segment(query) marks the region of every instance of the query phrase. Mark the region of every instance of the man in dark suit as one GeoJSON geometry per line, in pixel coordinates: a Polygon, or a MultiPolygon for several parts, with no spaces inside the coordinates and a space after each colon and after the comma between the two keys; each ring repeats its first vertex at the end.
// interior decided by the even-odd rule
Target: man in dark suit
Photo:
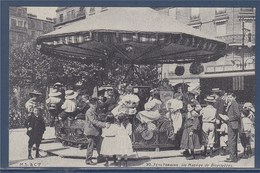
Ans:
{"type": "Polygon", "coordinates": [[[35,143],[36,147],[36,158],[42,157],[39,153],[39,147],[41,143],[42,137],[45,130],[45,125],[44,120],[42,116],[42,111],[40,108],[36,107],[32,109],[34,110],[30,116],[29,115],[25,123],[25,127],[27,128],[27,135],[29,136],[28,147],[28,159],[33,159],[32,155],[31,154],[32,148],[35,143]]]}
{"type": "Polygon", "coordinates": [[[100,155],[101,144],[102,142],[101,132],[102,128],[108,127],[110,126],[108,123],[102,122],[98,120],[98,116],[96,112],[98,104],[98,99],[96,98],[91,98],[89,101],[90,107],[86,112],[85,116],[86,126],[85,124],[84,134],[87,136],[88,140],[88,145],[86,155],[86,164],[89,165],[94,165],[97,163],[94,163],[91,159],[93,155],[94,143],[96,144],[96,147],[98,155],[97,162],[101,162],[102,158],[100,155]]]}
{"type": "Polygon", "coordinates": [[[240,120],[241,114],[239,108],[239,106],[235,99],[236,98],[234,94],[229,92],[228,97],[227,115],[228,117],[228,146],[230,154],[230,157],[225,160],[227,162],[236,162],[238,161],[237,144],[238,135],[238,131],[240,124],[240,120]]]}
{"type": "MultiPolygon", "coordinates": [[[[216,110],[216,117],[217,121],[216,119],[215,129],[219,129],[221,126],[221,122],[220,124],[221,120],[220,122],[221,119],[219,114],[224,114],[225,106],[225,102],[222,98],[223,94],[223,90],[222,92],[219,88],[213,88],[212,91],[212,95],[215,97],[216,101],[214,105],[214,107],[216,110]]],[[[218,148],[220,147],[220,133],[216,131],[215,134],[215,146],[213,147],[218,148]]]]}

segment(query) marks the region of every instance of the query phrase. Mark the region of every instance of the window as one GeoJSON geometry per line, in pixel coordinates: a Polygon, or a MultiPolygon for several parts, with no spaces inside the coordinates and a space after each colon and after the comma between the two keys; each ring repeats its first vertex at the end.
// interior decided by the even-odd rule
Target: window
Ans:
{"type": "Polygon", "coordinates": [[[60,22],[63,22],[63,14],[60,14],[59,18],[60,22]]]}
{"type": "Polygon", "coordinates": [[[18,8],[17,14],[18,16],[22,16],[22,9],[20,9],[18,8]]]}
{"type": "Polygon", "coordinates": [[[71,18],[71,11],[68,11],[67,14],[67,20],[70,20],[71,18]]]}
{"type": "MultiPolygon", "coordinates": [[[[252,33],[253,29],[253,25],[252,21],[244,21],[244,27],[247,31],[252,33]]],[[[241,28],[242,28],[242,21],[241,23],[241,28]]],[[[242,33],[242,29],[241,29],[241,33],[242,33]]]]}
{"type": "Polygon", "coordinates": [[[91,7],[89,11],[89,15],[91,15],[95,14],[95,7],[91,7]]]}
{"type": "Polygon", "coordinates": [[[16,25],[16,20],[15,19],[11,19],[11,26],[16,26],[17,24],[16,25]]]}
{"type": "Polygon", "coordinates": [[[31,37],[34,38],[35,38],[35,34],[36,35],[35,31],[31,31],[31,37]]]}
{"type": "Polygon", "coordinates": [[[227,13],[226,12],[226,8],[216,8],[215,13],[216,15],[221,14],[227,13]]]}
{"type": "Polygon", "coordinates": [[[201,18],[200,17],[200,9],[198,8],[191,8],[191,14],[190,19],[192,20],[201,18]]]}
{"type": "Polygon", "coordinates": [[[18,21],[18,25],[19,27],[23,27],[23,21],[18,21]]]}
{"type": "Polygon", "coordinates": [[[216,36],[225,36],[227,33],[226,23],[217,23],[216,26],[216,36]]]}
{"type": "Polygon", "coordinates": [[[243,12],[253,12],[254,9],[252,8],[240,8],[240,11],[243,12]]]}
{"type": "Polygon", "coordinates": [[[12,42],[16,42],[17,41],[16,36],[16,34],[15,33],[11,33],[11,40],[12,42]]]}
{"type": "Polygon", "coordinates": [[[30,23],[31,24],[31,28],[35,28],[35,23],[32,19],[30,23]]]}
{"type": "Polygon", "coordinates": [[[75,15],[75,10],[72,10],[71,17],[73,20],[76,16],[75,15]]]}
{"type": "Polygon", "coordinates": [[[48,29],[47,26],[47,25],[44,21],[43,24],[43,29],[44,31],[48,29]]]}
{"type": "Polygon", "coordinates": [[[26,28],[27,23],[28,22],[24,21],[24,28],[26,28]]]}

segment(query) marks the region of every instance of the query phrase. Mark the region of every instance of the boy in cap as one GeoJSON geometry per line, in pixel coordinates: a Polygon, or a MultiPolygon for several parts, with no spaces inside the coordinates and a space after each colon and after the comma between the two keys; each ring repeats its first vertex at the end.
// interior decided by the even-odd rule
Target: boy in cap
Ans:
{"type": "Polygon", "coordinates": [[[208,98],[204,99],[207,103],[207,106],[202,109],[200,113],[202,117],[202,123],[203,121],[202,128],[203,132],[206,134],[207,140],[206,138],[207,142],[204,145],[204,154],[203,154],[206,158],[207,154],[207,147],[210,147],[210,157],[213,157],[213,147],[215,136],[215,130],[216,114],[216,110],[213,106],[215,102],[215,100],[213,96],[208,96],[206,97],[208,98]]]}
{"type": "Polygon", "coordinates": [[[38,107],[34,107],[33,110],[32,114],[28,117],[25,123],[25,127],[27,128],[27,135],[29,136],[28,147],[28,159],[33,159],[32,155],[31,154],[32,148],[35,143],[36,147],[36,158],[42,157],[39,153],[39,147],[41,143],[42,137],[45,130],[45,125],[44,120],[42,116],[42,110],[38,107]]]}
{"type": "Polygon", "coordinates": [[[243,109],[241,117],[241,131],[240,135],[241,143],[244,149],[243,157],[241,158],[246,159],[252,154],[251,143],[251,134],[253,130],[253,124],[252,117],[254,117],[254,113],[252,112],[252,108],[254,111],[253,105],[250,103],[245,103],[243,107],[243,109]]]}

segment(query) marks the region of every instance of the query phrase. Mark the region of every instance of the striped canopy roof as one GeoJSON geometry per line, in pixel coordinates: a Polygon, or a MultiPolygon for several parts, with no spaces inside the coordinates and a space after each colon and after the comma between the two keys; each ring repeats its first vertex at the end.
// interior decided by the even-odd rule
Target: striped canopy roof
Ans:
{"type": "Polygon", "coordinates": [[[207,62],[216,60],[225,54],[226,44],[210,35],[204,33],[198,30],[174,20],[172,16],[162,15],[150,8],[125,8],[110,8],[109,10],[93,16],[89,16],[85,19],[69,24],[49,33],[39,37],[37,41],[41,51],[46,54],[55,55],[62,58],[68,58],[86,62],[100,62],[111,57],[117,59],[121,60],[125,63],[138,64],[169,63],[207,62]]]}

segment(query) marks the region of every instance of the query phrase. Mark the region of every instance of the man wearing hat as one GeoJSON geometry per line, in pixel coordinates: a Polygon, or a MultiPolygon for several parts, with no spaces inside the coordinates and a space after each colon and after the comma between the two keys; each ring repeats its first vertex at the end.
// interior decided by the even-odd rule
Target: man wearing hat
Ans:
{"type": "Polygon", "coordinates": [[[206,100],[205,98],[204,100],[207,102],[207,106],[202,109],[200,113],[202,116],[202,123],[203,121],[202,128],[203,132],[206,134],[207,140],[206,138],[207,142],[204,145],[204,155],[206,158],[207,154],[207,147],[210,147],[210,157],[213,157],[213,148],[215,136],[215,130],[216,114],[216,110],[213,106],[215,102],[215,98],[212,96],[207,96],[206,100]]]}
{"type": "Polygon", "coordinates": [[[237,144],[238,134],[238,130],[240,127],[240,122],[241,114],[239,108],[239,106],[235,99],[236,98],[234,94],[232,93],[228,93],[227,99],[228,101],[227,109],[228,123],[228,146],[230,155],[231,156],[224,161],[229,162],[236,162],[238,161],[237,144]]]}
{"type": "MultiPolygon", "coordinates": [[[[216,129],[219,129],[221,126],[220,120],[221,120],[220,116],[224,114],[225,106],[225,102],[222,98],[223,94],[223,91],[218,88],[213,88],[212,90],[212,94],[215,98],[216,102],[215,102],[214,106],[216,109],[216,129]]],[[[215,136],[215,147],[220,147],[220,133],[216,131],[215,136]]]]}
{"type": "Polygon", "coordinates": [[[52,127],[54,126],[55,118],[59,115],[57,114],[61,113],[61,106],[62,102],[61,95],[63,94],[56,89],[52,89],[49,94],[49,98],[46,101],[47,107],[49,111],[51,118],[51,122],[50,126],[52,127]]]}
{"type": "Polygon", "coordinates": [[[102,128],[109,127],[109,125],[110,124],[99,121],[98,116],[96,110],[97,112],[98,103],[98,99],[96,98],[91,98],[89,101],[90,108],[87,111],[85,115],[85,121],[86,121],[84,130],[84,134],[87,136],[88,140],[88,145],[86,153],[86,158],[85,163],[88,165],[93,165],[97,164],[93,162],[92,159],[94,147],[94,143],[96,144],[97,154],[98,152],[97,162],[101,162],[102,160],[100,155],[101,143],[102,143],[101,130],[102,128]]]}
{"type": "Polygon", "coordinates": [[[33,91],[29,93],[30,99],[26,102],[25,106],[29,114],[31,114],[33,112],[33,108],[38,107],[43,108],[43,106],[40,101],[40,96],[42,96],[42,95],[39,91],[35,90],[33,90],[33,91]]]}

